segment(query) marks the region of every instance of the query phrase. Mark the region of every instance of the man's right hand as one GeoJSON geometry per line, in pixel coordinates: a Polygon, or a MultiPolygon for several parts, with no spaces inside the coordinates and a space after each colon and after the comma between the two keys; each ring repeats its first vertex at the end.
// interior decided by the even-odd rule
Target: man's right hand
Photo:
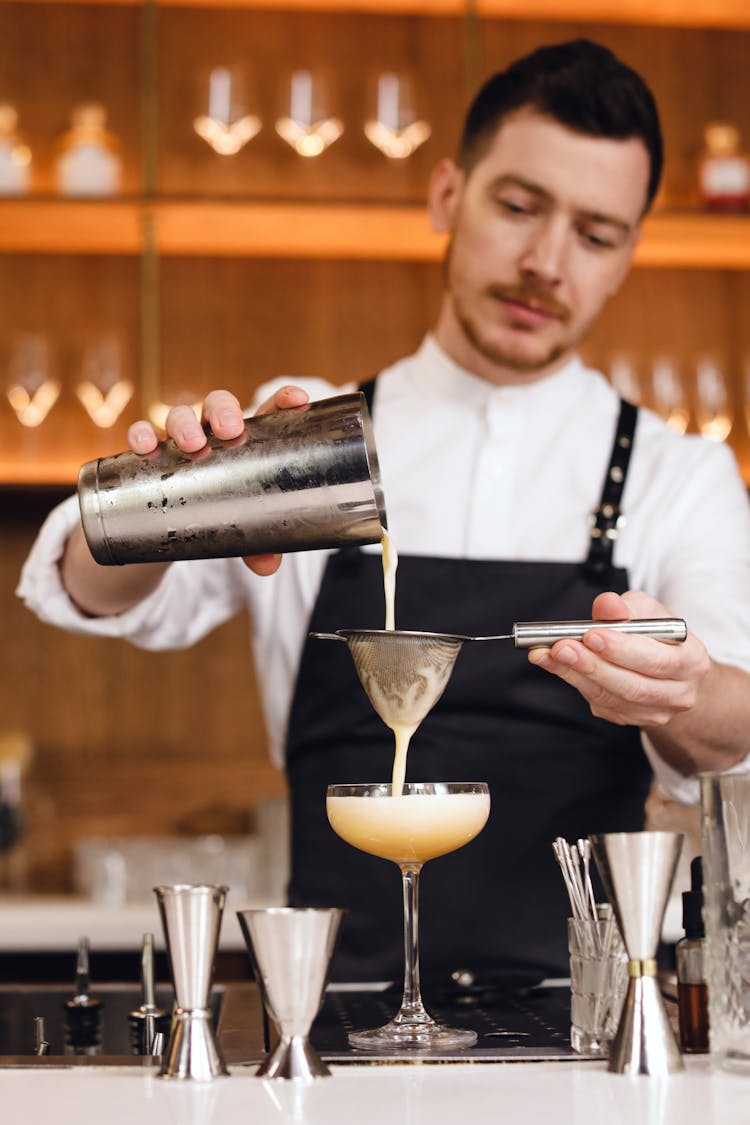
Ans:
{"type": "MultiPolygon", "coordinates": [[[[166,432],[179,448],[188,453],[198,452],[206,443],[206,435],[202,425],[207,424],[218,438],[228,440],[238,437],[244,430],[244,419],[239,400],[227,390],[213,390],[205,396],[200,423],[191,407],[182,404],[171,409],[166,420],[166,432]]],[[[261,404],[255,413],[266,414],[303,405],[308,402],[308,394],[299,387],[285,386],[261,404]]],[[[138,454],[148,454],[157,447],[158,437],[152,425],[148,421],[140,420],[131,425],[128,431],[128,439],[131,449],[138,454]]],[[[265,554],[246,557],[243,561],[256,574],[265,576],[275,573],[281,562],[281,554],[265,554]]]]}

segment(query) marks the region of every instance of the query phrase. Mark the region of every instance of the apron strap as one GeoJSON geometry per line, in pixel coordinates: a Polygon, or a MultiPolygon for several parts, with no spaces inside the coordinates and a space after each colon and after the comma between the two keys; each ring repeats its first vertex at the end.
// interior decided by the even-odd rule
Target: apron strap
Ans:
{"type": "MultiPolygon", "coordinates": [[[[637,419],[637,407],[621,398],[621,405],[610,459],[598,508],[590,516],[590,546],[586,560],[581,564],[584,577],[600,581],[605,574],[612,569],[614,545],[625,519],[620,506],[631,455],[637,419]]],[[[372,417],[376,376],[358,385],[364,397],[372,417]]]]}
{"type": "Polygon", "coordinates": [[[614,544],[625,521],[625,517],[620,506],[631,455],[638,411],[636,406],[622,398],[620,411],[611,455],[598,508],[590,517],[590,545],[588,555],[582,566],[584,576],[601,580],[602,576],[612,568],[614,544]]]}

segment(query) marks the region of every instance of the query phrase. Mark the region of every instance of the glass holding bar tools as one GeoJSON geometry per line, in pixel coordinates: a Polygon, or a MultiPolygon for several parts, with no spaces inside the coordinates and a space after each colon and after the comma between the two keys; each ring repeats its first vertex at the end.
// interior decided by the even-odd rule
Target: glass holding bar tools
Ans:
{"type": "Polygon", "coordinates": [[[437,1024],[424,1008],[420,991],[418,913],[418,885],[421,868],[426,861],[456,850],[473,839],[483,828],[489,815],[490,799],[488,785],[481,782],[405,783],[400,796],[393,796],[391,784],[330,785],[327,792],[327,812],[330,824],[339,836],[354,847],[397,864],[401,871],[403,884],[405,969],[402,1003],[396,1016],[381,1028],[350,1033],[348,1038],[352,1046],[366,1050],[388,1051],[450,1049],[472,1046],[477,1034],[469,1029],[453,1029],[437,1024]]]}
{"type": "Polygon", "coordinates": [[[610,1043],[617,1029],[627,985],[627,958],[611,904],[596,902],[591,876],[591,842],[585,838],[579,838],[575,844],[569,844],[560,836],[553,841],[552,848],[561,870],[570,901],[572,915],[568,920],[568,945],[570,960],[571,992],[571,1045],[577,1052],[602,1056],[608,1055],[610,1043]]]}

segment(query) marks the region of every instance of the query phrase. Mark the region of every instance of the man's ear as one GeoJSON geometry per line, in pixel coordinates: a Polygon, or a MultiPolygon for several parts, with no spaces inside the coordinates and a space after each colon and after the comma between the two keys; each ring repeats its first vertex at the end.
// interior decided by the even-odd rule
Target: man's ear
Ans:
{"type": "Polygon", "coordinates": [[[451,231],[465,176],[452,159],[445,158],[435,167],[430,180],[428,195],[428,211],[432,228],[436,232],[440,233],[451,231]]]}

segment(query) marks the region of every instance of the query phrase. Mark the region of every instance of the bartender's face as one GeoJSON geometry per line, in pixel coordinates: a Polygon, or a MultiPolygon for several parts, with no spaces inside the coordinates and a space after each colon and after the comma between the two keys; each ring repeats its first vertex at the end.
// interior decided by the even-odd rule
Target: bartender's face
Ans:
{"type": "Polygon", "coordinates": [[[439,342],[459,364],[494,382],[528,381],[562,366],[626,276],[637,241],[649,178],[649,155],[640,139],[612,140],[577,133],[527,107],[507,117],[486,153],[467,173],[445,160],[433,175],[429,200],[434,228],[450,231],[451,239],[445,265],[445,294],[436,332],[439,342]]]}

